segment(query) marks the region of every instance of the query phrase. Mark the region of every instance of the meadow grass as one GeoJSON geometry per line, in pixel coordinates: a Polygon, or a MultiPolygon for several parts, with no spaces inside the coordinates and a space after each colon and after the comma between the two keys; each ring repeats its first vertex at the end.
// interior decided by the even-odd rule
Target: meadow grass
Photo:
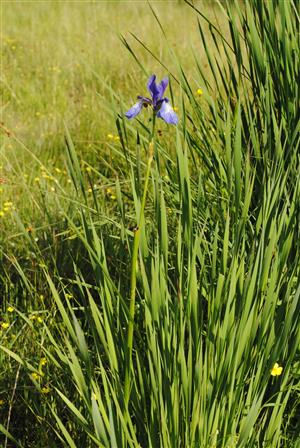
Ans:
{"type": "Polygon", "coordinates": [[[3,51],[7,69],[2,73],[3,107],[1,175],[6,181],[1,187],[1,269],[2,306],[0,344],[0,393],[2,446],[25,447],[240,447],[293,447],[299,445],[300,334],[299,237],[299,41],[299,7],[295,2],[249,3],[175,3],[81,2],[8,3],[4,5],[3,51]],[[169,73],[171,102],[178,110],[180,125],[170,127],[158,119],[153,141],[151,114],[147,109],[135,121],[126,121],[123,114],[138,94],[144,94],[147,77],[154,71],[160,76],[169,73]]]}

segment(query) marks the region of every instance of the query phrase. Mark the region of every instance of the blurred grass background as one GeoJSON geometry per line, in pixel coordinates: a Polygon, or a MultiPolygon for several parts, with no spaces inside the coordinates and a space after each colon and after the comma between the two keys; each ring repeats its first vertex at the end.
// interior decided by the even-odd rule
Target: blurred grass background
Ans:
{"type": "MultiPolygon", "coordinates": [[[[175,51],[190,80],[195,92],[198,88],[196,67],[193,61],[193,50],[205,71],[208,66],[204,50],[199,43],[196,17],[192,10],[181,2],[157,2],[153,4],[163,23],[169,44],[167,45],[146,1],[134,2],[97,2],[17,1],[2,3],[1,59],[2,63],[1,78],[1,122],[0,176],[8,180],[9,186],[0,187],[4,193],[0,197],[2,203],[13,200],[21,215],[26,217],[29,226],[40,216],[33,196],[40,191],[40,180],[47,184],[47,192],[51,196],[53,188],[50,177],[66,184],[66,171],[63,165],[65,125],[69,129],[82,161],[93,164],[106,176],[114,176],[116,171],[108,145],[118,145],[115,121],[116,115],[130,106],[138,94],[145,94],[145,74],[124,46],[122,36],[126,39],[140,62],[150,73],[155,72],[160,78],[167,71],[133,38],[132,33],[147,45],[172,73],[176,66],[173,52],[175,51]],[[42,177],[40,172],[41,164],[50,171],[42,177]],[[112,90],[116,96],[112,107],[112,90]]],[[[216,12],[212,2],[198,2],[201,9],[226,32],[224,17],[220,11],[216,12]]],[[[174,105],[180,104],[180,95],[177,89],[174,105]]],[[[159,124],[168,135],[168,130],[164,123],[159,124]]],[[[7,219],[2,221],[2,225],[7,225],[7,219]]],[[[14,229],[8,224],[9,232],[14,229]]]]}
{"type": "MultiPolygon", "coordinates": [[[[147,2],[28,2],[7,2],[2,5],[2,59],[3,63],[2,78],[2,109],[5,126],[37,154],[43,156],[43,150],[50,147],[56,157],[53,142],[61,142],[60,138],[64,133],[64,122],[68,125],[76,141],[80,141],[82,149],[88,150],[88,144],[97,142],[100,150],[108,132],[114,130],[114,125],[104,109],[102,102],[97,93],[103,93],[103,79],[107,82],[127,105],[131,103],[137,93],[145,90],[143,73],[126,50],[119,37],[121,33],[135,48],[136,57],[147,67],[149,72],[155,71],[159,77],[165,72],[142,47],[136,43],[130,33],[134,33],[153,50],[156,55],[169,67],[171,72],[174,67],[174,60],[159,30],[147,2]]],[[[192,79],[196,75],[191,48],[195,49],[200,65],[208,66],[199,43],[196,18],[191,8],[176,2],[155,2],[154,6],[164,24],[168,40],[192,79]]],[[[201,10],[213,18],[214,14],[213,3],[200,3],[201,10]]],[[[223,27],[224,19],[218,11],[219,26],[223,27]]]]}

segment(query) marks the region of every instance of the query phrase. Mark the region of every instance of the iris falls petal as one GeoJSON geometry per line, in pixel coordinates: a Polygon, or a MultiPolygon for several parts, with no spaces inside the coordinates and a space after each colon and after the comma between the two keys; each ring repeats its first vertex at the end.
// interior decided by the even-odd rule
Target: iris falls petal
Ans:
{"type": "Polygon", "coordinates": [[[172,107],[166,99],[164,102],[163,100],[161,107],[157,113],[157,117],[162,118],[166,123],[171,124],[176,124],[178,123],[178,119],[177,115],[174,111],[172,107]]]}
{"type": "Polygon", "coordinates": [[[143,101],[141,100],[132,106],[125,114],[125,116],[129,119],[131,119],[135,117],[141,112],[143,105],[143,101]]]}

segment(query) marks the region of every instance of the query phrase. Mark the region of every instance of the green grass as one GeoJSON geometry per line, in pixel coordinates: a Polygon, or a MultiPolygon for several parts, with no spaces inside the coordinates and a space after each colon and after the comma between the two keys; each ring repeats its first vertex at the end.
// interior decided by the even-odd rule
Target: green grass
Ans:
{"type": "Polygon", "coordinates": [[[293,2],[249,3],[157,3],[67,3],[5,4],[5,22],[2,48],[8,69],[2,78],[5,117],[1,150],[1,176],[7,180],[1,187],[1,258],[0,277],[2,296],[0,347],[0,430],[4,447],[199,447],[203,448],[256,447],[292,447],[300,445],[299,408],[300,373],[299,198],[299,41],[299,7],[293,2]],[[123,115],[137,94],[145,94],[147,76],[153,72],[171,77],[168,94],[180,117],[178,128],[156,120],[154,156],[151,160],[152,120],[148,110],[131,123],[123,115]],[[283,367],[280,376],[270,375],[275,362],[283,367]]]}

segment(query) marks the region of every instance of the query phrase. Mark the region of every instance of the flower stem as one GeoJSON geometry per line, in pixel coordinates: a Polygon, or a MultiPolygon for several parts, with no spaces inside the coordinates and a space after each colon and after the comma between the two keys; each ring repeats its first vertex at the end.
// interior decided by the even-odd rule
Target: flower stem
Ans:
{"type": "Polygon", "coordinates": [[[134,232],[134,236],[131,266],[131,275],[130,296],[129,315],[127,339],[126,352],[125,378],[124,389],[124,396],[125,406],[127,409],[130,396],[131,385],[130,385],[132,365],[132,354],[133,338],[134,324],[135,308],[136,286],[136,279],[138,263],[138,256],[140,240],[141,229],[144,219],[144,212],[149,181],[154,151],[154,142],[155,120],[155,113],[153,113],[152,132],[151,139],[149,145],[149,150],[146,175],[142,199],[139,217],[137,226],[134,232]]]}

